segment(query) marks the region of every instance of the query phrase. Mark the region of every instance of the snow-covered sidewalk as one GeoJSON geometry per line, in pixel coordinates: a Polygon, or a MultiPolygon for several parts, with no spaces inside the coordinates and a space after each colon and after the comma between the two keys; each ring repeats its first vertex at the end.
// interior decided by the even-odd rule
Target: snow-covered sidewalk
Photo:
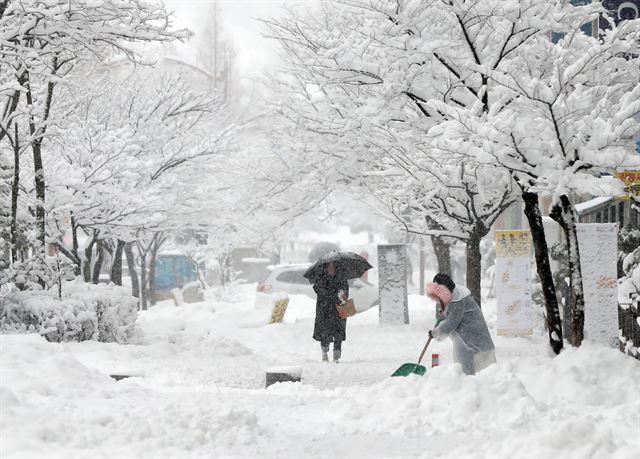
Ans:
{"type": "MultiPolygon", "coordinates": [[[[451,344],[446,341],[430,349],[440,353],[441,366],[428,371],[425,377],[392,378],[388,377],[402,362],[415,361],[433,321],[433,305],[423,298],[411,297],[411,326],[402,327],[378,327],[376,310],[351,318],[341,364],[319,363],[319,345],[311,339],[314,304],[306,298],[294,297],[285,324],[251,327],[252,297],[248,288],[238,303],[209,302],[181,307],[160,305],[141,315],[139,322],[144,335],[142,344],[127,346],[94,342],[51,344],[36,336],[0,336],[1,456],[29,458],[168,457],[353,457],[640,458],[640,364],[616,350],[589,343],[578,349],[568,349],[555,359],[548,354],[543,339],[496,339],[498,364],[473,377],[465,377],[451,361],[451,344]],[[264,388],[265,369],[274,365],[301,365],[303,383],[286,383],[264,388]],[[144,375],[116,382],[107,375],[122,372],[144,375]]],[[[496,320],[491,303],[484,307],[491,328],[496,320]]]]}

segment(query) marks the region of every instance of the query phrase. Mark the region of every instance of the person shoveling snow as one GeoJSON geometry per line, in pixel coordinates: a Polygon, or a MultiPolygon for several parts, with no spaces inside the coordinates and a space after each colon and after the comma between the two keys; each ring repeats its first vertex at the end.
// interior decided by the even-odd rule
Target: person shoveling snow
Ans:
{"type": "Polygon", "coordinates": [[[460,363],[465,374],[474,374],[495,362],[495,347],[490,335],[487,325],[481,310],[468,289],[461,286],[457,286],[449,276],[443,273],[439,273],[434,277],[433,282],[427,284],[427,295],[435,301],[445,312],[444,319],[434,329],[429,331],[429,336],[440,342],[449,336],[453,342],[453,355],[456,362],[460,363]]]}

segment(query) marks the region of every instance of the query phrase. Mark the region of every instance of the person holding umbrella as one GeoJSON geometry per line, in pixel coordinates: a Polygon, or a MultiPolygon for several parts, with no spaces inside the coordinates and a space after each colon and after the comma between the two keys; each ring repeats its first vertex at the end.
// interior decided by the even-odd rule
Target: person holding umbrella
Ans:
{"type": "Polygon", "coordinates": [[[429,336],[440,342],[449,336],[453,342],[453,352],[454,360],[461,364],[463,372],[468,375],[474,374],[495,362],[496,364],[495,347],[490,335],[487,325],[481,310],[468,289],[462,286],[457,286],[447,274],[439,273],[434,277],[433,282],[427,284],[427,295],[436,301],[438,307],[444,310],[444,319],[438,322],[434,329],[429,331],[429,336]]]}
{"type": "Polygon", "coordinates": [[[346,340],[346,325],[347,319],[340,317],[337,306],[347,301],[349,290],[348,280],[361,277],[366,271],[372,267],[365,259],[355,253],[345,252],[332,252],[323,256],[303,274],[305,278],[309,279],[317,296],[315,321],[314,326],[313,339],[320,342],[322,354],[322,361],[328,361],[329,344],[333,341],[333,361],[337,363],[341,359],[342,342],[346,340]]]}

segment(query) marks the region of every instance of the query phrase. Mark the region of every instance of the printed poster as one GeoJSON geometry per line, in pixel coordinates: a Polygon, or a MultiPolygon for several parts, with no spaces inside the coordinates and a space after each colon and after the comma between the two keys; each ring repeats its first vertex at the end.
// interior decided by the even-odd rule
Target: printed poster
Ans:
{"type": "Polygon", "coordinates": [[[614,342],[618,335],[617,270],[617,223],[584,223],[576,225],[580,255],[580,264],[582,272],[585,304],[585,322],[584,326],[585,338],[606,343],[614,342]]]}
{"type": "Polygon", "coordinates": [[[497,332],[498,336],[531,336],[533,332],[533,310],[531,284],[532,243],[529,230],[506,230],[504,231],[496,231],[496,270],[497,332]]]}

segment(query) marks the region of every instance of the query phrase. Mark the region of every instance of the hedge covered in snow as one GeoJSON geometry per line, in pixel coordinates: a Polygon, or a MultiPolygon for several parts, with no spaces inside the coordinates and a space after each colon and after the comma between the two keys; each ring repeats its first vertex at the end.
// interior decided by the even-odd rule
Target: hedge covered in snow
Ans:
{"type": "Polygon", "coordinates": [[[640,296],[640,247],[625,258],[623,265],[624,272],[626,277],[620,280],[618,291],[619,313],[619,330],[620,350],[636,358],[640,359],[640,316],[639,312],[640,296]]]}
{"type": "Polygon", "coordinates": [[[79,280],[63,284],[62,299],[58,298],[56,289],[45,291],[12,291],[0,299],[0,333],[38,333],[53,342],[95,340],[103,342],[128,343],[136,336],[137,299],[131,296],[129,289],[112,285],[92,285],[79,280]]]}

